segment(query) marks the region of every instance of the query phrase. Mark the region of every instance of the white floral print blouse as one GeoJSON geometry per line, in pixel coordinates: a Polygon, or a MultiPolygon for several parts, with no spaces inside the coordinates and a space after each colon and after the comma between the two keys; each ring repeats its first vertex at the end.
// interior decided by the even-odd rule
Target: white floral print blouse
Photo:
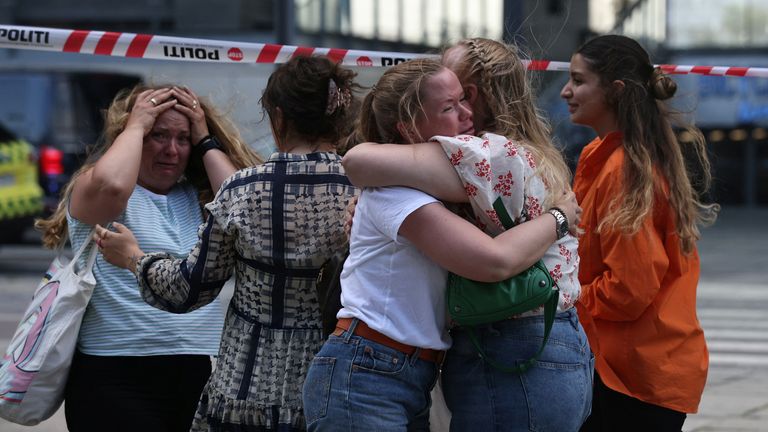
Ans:
{"type": "MultiPolygon", "coordinates": [[[[435,136],[433,140],[439,142],[462,180],[474,212],[476,225],[493,237],[504,231],[492,203],[500,197],[510,215],[517,224],[536,218],[544,212],[543,204],[549,191],[542,179],[536,173],[536,163],[531,153],[521,144],[496,134],[487,133],[480,137],[465,135],[454,137],[435,136]]],[[[542,259],[560,291],[558,310],[565,311],[573,306],[580,294],[580,284],[578,278],[579,259],[577,238],[569,233],[549,247],[542,259]]],[[[543,307],[539,307],[520,316],[543,314],[543,307]]]]}

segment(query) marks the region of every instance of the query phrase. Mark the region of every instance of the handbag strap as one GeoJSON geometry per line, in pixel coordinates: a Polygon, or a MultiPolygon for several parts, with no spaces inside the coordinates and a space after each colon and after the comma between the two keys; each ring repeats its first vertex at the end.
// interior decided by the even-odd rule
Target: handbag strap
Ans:
{"type": "MultiPolygon", "coordinates": [[[[538,359],[546,346],[554,321],[559,300],[559,290],[554,290],[548,301],[544,305],[544,322],[545,328],[543,341],[537,353],[532,357],[520,365],[514,366],[506,366],[499,363],[487,356],[475,334],[475,326],[466,326],[469,337],[482,359],[493,367],[504,372],[513,373],[523,373],[532,367],[538,359]]],[[[503,203],[500,196],[493,202],[493,207],[502,226],[507,230],[515,226],[515,222],[510,216],[503,203]]]]}
{"type": "Polygon", "coordinates": [[[515,222],[510,216],[505,207],[500,196],[493,202],[493,207],[496,213],[498,218],[505,230],[508,230],[515,226],[515,222]]]}
{"type": "Polygon", "coordinates": [[[466,326],[467,332],[469,337],[482,359],[493,367],[504,372],[513,373],[523,373],[530,369],[536,362],[546,346],[555,317],[559,299],[559,290],[554,290],[548,301],[544,305],[544,322],[545,328],[543,341],[537,353],[532,357],[523,363],[516,366],[506,366],[499,363],[489,357],[482,348],[478,339],[475,333],[475,326],[466,326]]]}

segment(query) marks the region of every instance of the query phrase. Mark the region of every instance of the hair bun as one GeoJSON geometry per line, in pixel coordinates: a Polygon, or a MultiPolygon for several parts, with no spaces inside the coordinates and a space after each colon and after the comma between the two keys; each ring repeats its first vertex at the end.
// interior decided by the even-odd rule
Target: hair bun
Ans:
{"type": "Polygon", "coordinates": [[[659,100],[665,100],[674,96],[677,89],[677,84],[669,76],[665,74],[661,68],[655,67],[652,72],[649,82],[649,87],[652,95],[659,100]]]}

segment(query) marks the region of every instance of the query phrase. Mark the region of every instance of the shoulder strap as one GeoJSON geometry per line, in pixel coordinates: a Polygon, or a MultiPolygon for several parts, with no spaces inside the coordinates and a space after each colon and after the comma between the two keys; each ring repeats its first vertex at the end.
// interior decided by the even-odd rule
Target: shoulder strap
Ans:
{"type": "Polygon", "coordinates": [[[475,333],[475,326],[465,326],[466,330],[469,337],[482,359],[493,367],[504,372],[513,373],[523,373],[530,369],[537,361],[544,349],[549,337],[551,329],[553,325],[557,309],[559,298],[559,290],[553,290],[549,300],[545,303],[544,316],[544,320],[545,328],[543,341],[537,353],[532,357],[523,363],[516,366],[509,366],[503,365],[488,357],[482,348],[475,333]]]}
{"type": "Polygon", "coordinates": [[[510,216],[505,207],[500,196],[493,202],[493,207],[503,227],[507,230],[515,226],[514,220],[510,216]]]}
{"type": "MultiPolygon", "coordinates": [[[[548,301],[545,303],[544,316],[544,320],[545,328],[543,341],[537,353],[532,357],[520,365],[514,366],[506,366],[499,363],[488,357],[482,348],[475,333],[475,326],[464,326],[467,332],[469,337],[482,359],[495,368],[502,371],[512,373],[523,373],[532,367],[538,359],[543,351],[547,343],[557,310],[559,299],[559,290],[553,290],[548,301]]],[[[514,220],[510,216],[503,203],[500,196],[493,202],[493,207],[503,227],[507,230],[515,226],[514,220]]]]}

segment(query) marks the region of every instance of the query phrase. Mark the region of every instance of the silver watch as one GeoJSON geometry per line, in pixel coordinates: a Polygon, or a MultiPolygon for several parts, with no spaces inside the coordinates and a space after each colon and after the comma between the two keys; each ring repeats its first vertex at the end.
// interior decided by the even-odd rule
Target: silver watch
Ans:
{"type": "Polygon", "coordinates": [[[569,226],[567,218],[564,212],[560,209],[556,207],[551,208],[547,211],[554,216],[556,220],[556,234],[558,240],[562,238],[567,234],[569,230],[569,226]]]}

